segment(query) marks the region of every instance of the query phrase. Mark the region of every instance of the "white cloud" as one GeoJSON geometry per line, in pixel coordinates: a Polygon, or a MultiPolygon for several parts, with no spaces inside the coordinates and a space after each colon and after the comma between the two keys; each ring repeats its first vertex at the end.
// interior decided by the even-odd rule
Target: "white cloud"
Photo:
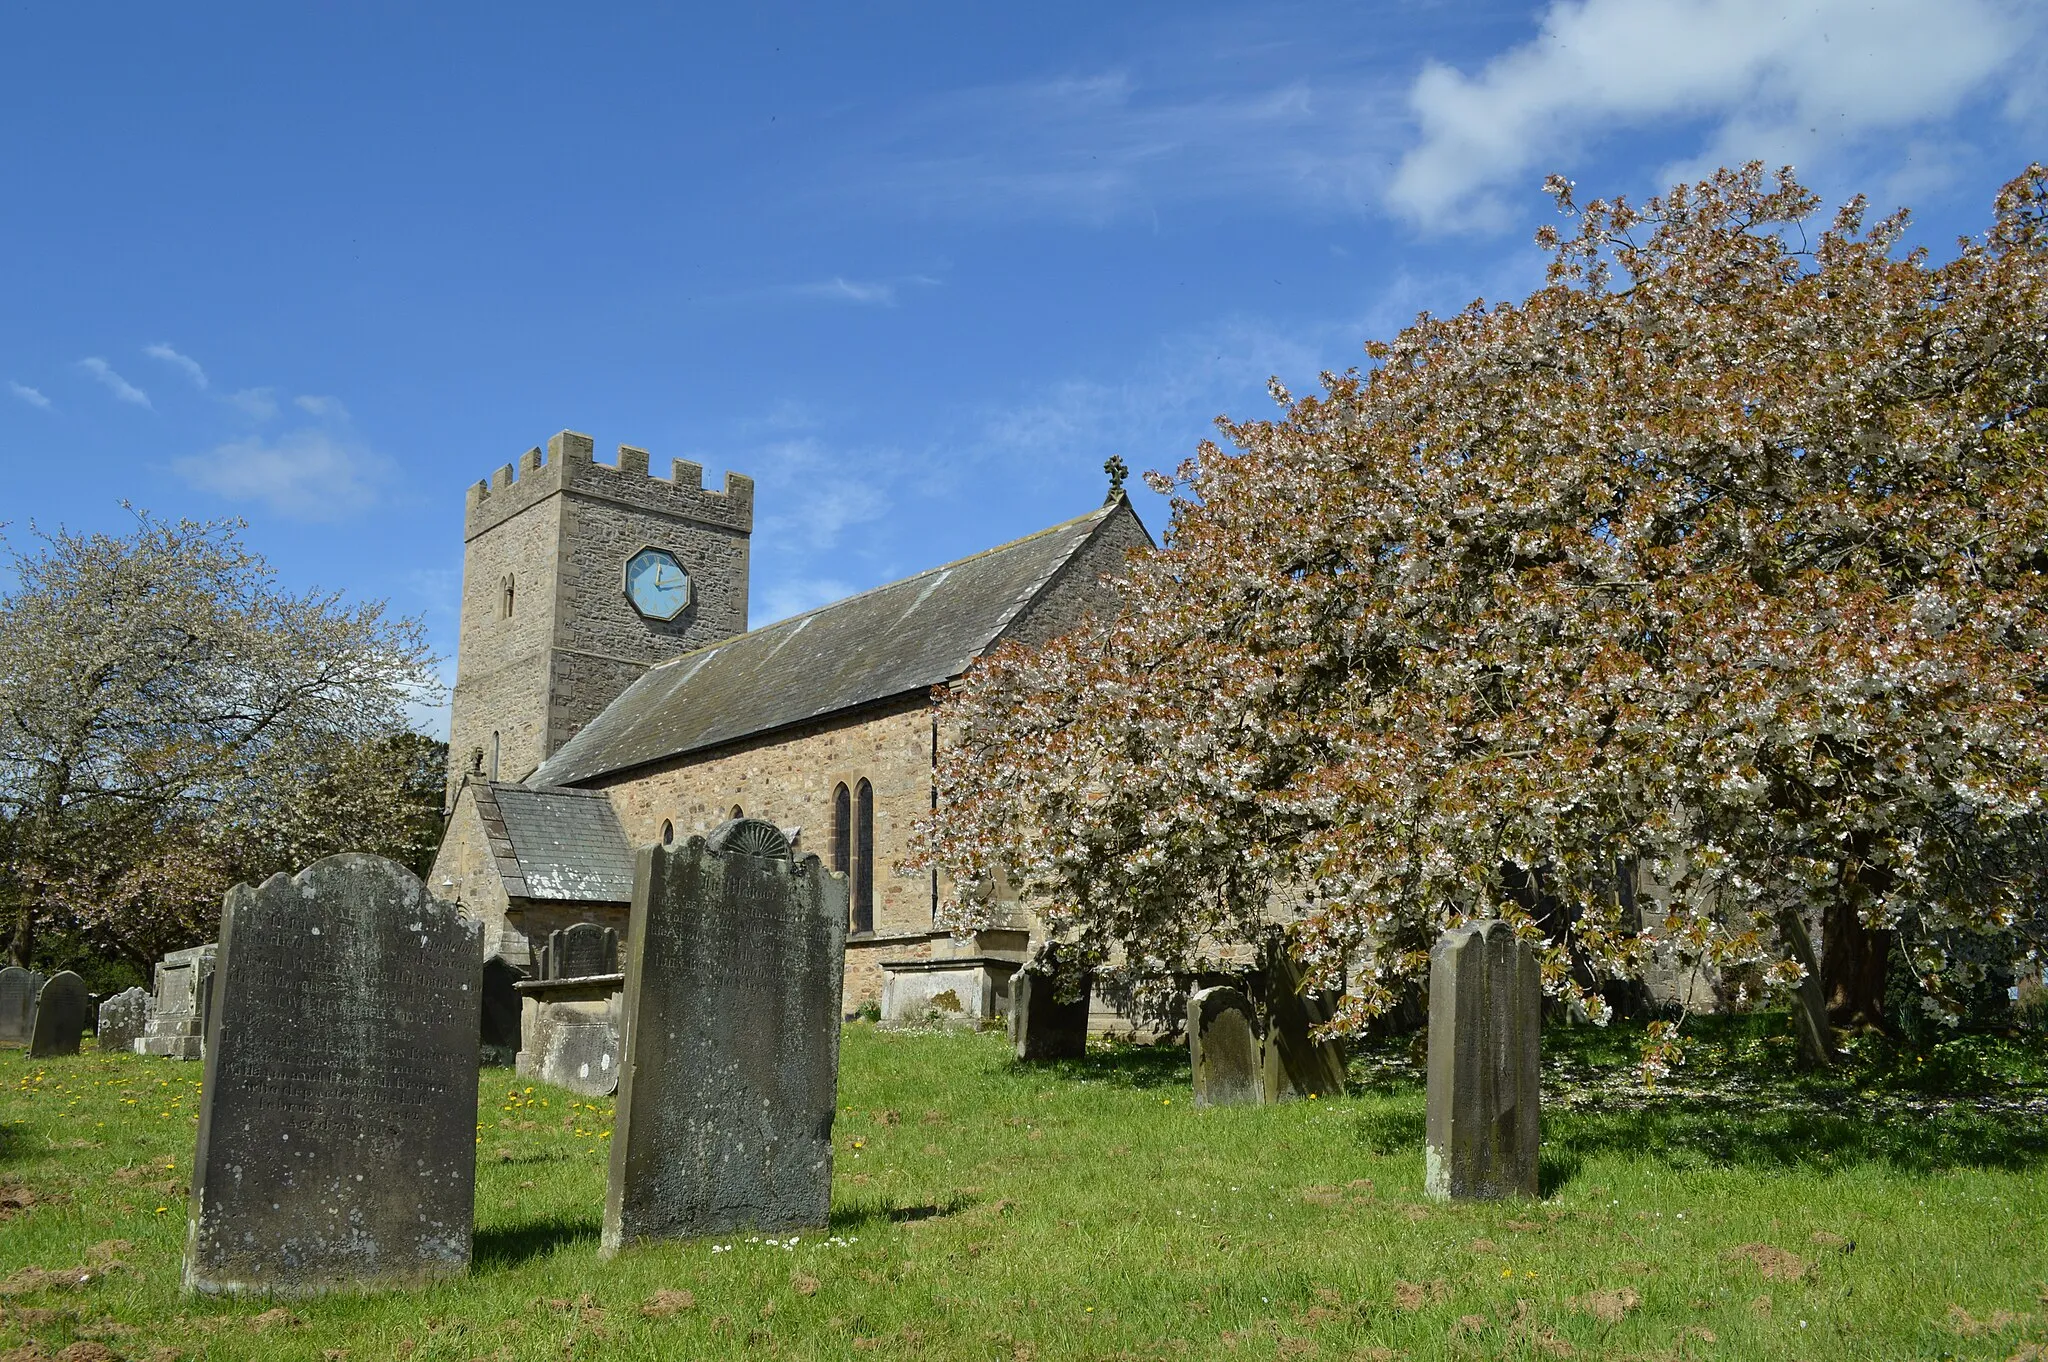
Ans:
{"type": "Polygon", "coordinates": [[[837,456],[817,440],[806,438],[772,443],[762,447],[751,456],[750,466],[758,482],[787,492],[775,500],[797,509],[788,514],[763,517],[757,529],[756,540],[788,536],[812,551],[833,548],[848,528],[878,520],[891,506],[876,484],[886,478],[891,459],[885,454],[853,459],[837,456]],[[858,470],[858,476],[849,475],[849,469],[858,470]]]}
{"type": "MultiPolygon", "coordinates": [[[[1159,63],[1169,78],[1151,82],[1125,69],[962,90],[918,108],[877,163],[863,157],[861,190],[923,211],[991,215],[1025,211],[1094,225],[1155,212],[1161,200],[1279,197],[1294,205],[1353,212],[1367,205],[1402,132],[1398,88],[1361,57],[1340,71],[1282,75],[1271,62],[1247,76],[1252,60],[1241,48],[1199,54],[1184,62],[1159,63]]],[[[1284,53],[1297,67],[1322,62],[1329,52],[1284,53]]]]}
{"type": "Polygon", "coordinates": [[[10,380],[8,386],[12,394],[23,402],[40,409],[51,409],[51,400],[38,390],[17,381],[10,380]]]}
{"type": "Polygon", "coordinates": [[[340,399],[331,396],[309,395],[301,395],[294,398],[295,405],[317,418],[346,420],[348,416],[347,409],[340,399]]]}
{"type": "Polygon", "coordinates": [[[167,343],[160,342],[145,347],[144,352],[147,356],[163,361],[182,371],[201,391],[209,387],[207,375],[197,361],[179,352],[167,343]]]}
{"type": "Polygon", "coordinates": [[[308,428],[289,432],[273,440],[255,438],[223,444],[206,454],[176,460],[173,467],[189,484],[232,500],[260,502],[284,517],[306,520],[339,520],[375,506],[391,471],[388,459],[324,430],[308,428]]]}
{"type": "Polygon", "coordinates": [[[2048,9],[2006,0],[1821,0],[1792,6],[1777,0],[1553,0],[1534,39],[1495,57],[1475,76],[1432,61],[1415,80],[1408,97],[1421,137],[1403,158],[1386,194],[1392,208],[1419,222],[1478,227],[1502,220],[1502,186],[1523,185],[1601,135],[1653,127],[1704,128],[1693,155],[1664,173],[1664,182],[1750,159],[1801,165],[1875,139],[1897,139],[1987,97],[2016,100],[2014,57],[2048,36],[2048,9]]]}
{"type": "Polygon", "coordinates": [[[876,304],[893,307],[896,300],[896,286],[884,281],[867,282],[836,277],[830,280],[814,283],[789,286],[782,291],[788,296],[861,304],[876,304]]]}
{"type": "Polygon", "coordinates": [[[787,578],[771,583],[761,597],[759,610],[749,613],[758,617],[749,620],[749,628],[755,628],[794,616],[853,594],[855,588],[840,580],[829,578],[787,578]]]}
{"type": "Polygon", "coordinates": [[[146,393],[129,383],[100,357],[89,357],[79,362],[79,367],[107,387],[120,402],[151,408],[151,403],[146,393]]]}
{"type": "Polygon", "coordinates": [[[224,400],[241,411],[247,416],[260,423],[274,418],[279,410],[274,388],[251,388],[239,390],[227,396],[224,400]]]}

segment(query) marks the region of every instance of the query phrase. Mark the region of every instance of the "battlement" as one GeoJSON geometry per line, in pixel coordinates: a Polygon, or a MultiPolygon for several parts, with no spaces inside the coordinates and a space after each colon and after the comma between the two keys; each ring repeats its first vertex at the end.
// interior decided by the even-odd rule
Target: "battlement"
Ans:
{"type": "Polygon", "coordinates": [[[472,539],[549,496],[562,492],[616,502],[746,534],[752,532],[753,479],[728,471],[722,491],[705,491],[702,464],[674,458],[667,478],[652,477],[648,451],[621,444],[616,465],[596,462],[592,436],[564,430],[550,439],[545,456],[538,446],[468,489],[464,539],[472,539]]]}

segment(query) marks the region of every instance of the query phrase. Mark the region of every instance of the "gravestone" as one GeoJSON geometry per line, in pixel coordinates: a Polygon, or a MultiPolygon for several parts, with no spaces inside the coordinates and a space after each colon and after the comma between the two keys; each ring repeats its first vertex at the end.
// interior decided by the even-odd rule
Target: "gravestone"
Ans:
{"type": "Polygon", "coordinates": [[[36,996],[44,981],[44,976],[22,967],[11,965],[0,969],[0,1046],[18,1047],[28,1045],[36,996]]]}
{"type": "Polygon", "coordinates": [[[97,1038],[99,1050],[133,1053],[134,1043],[142,1034],[151,1011],[151,994],[138,986],[130,988],[103,1001],[98,1008],[97,1038]]]}
{"type": "Polygon", "coordinates": [[[1082,1057],[1086,1050],[1092,978],[1088,970],[1062,965],[1059,947],[1045,942],[1012,980],[1010,1034],[1018,1061],[1035,1061],[1082,1057]]]}
{"type": "Polygon", "coordinates": [[[410,870],[379,857],[346,853],[320,860],[297,875],[234,888],[226,897],[216,965],[184,1267],[187,1291],[308,1295],[337,1289],[416,1284],[465,1272],[472,1252],[482,925],[428,894],[410,870]]]}
{"type": "Polygon", "coordinates": [[[1265,1101],[1274,1103],[1312,1096],[1326,1097],[1341,1096],[1345,1090],[1345,1055],[1340,1043],[1313,1039],[1312,1028],[1333,1019],[1321,996],[1307,989],[1305,975],[1283,946],[1276,944],[1267,949],[1265,975],[1267,1012],[1264,1063],[1265,1101]]]}
{"type": "Polygon", "coordinates": [[[1194,1105],[1199,1108],[1262,1103],[1265,1091],[1262,1050],[1256,1030],[1253,1005],[1241,990],[1221,985],[1199,990],[1188,997],[1187,1018],[1194,1105]]]}
{"type": "Polygon", "coordinates": [[[618,973],[617,931],[593,922],[580,922],[550,934],[543,977],[553,979],[569,979],[618,973]]]}
{"type": "Polygon", "coordinates": [[[155,967],[153,1011],[135,1047],[138,1053],[184,1060],[203,1059],[207,1016],[212,990],[216,945],[211,943],[167,954],[155,967]]]}
{"type": "Polygon", "coordinates": [[[515,985],[525,977],[525,970],[494,954],[484,962],[481,979],[480,1056],[483,1064],[508,1066],[513,1064],[521,1043],[521,998],[515,985]]]}
{"type": "Polygon", "coordinates": [[[74,972],[66,970],[51,976],[37,995],[32,1020],[28,1054],[31,1059],[78,1054],[82,1036],[94,1015],[84,980],[74,972]]]}
{"type": "Polygon", "coordinates": [[[1431,952],[1427,1077],[1425,1194],[1438,1199],[1490,1199],[1539,1195],[1541,982],[1533,949],[1504,922],[1489,921],[1446,932],[1431,952]]]}
{"type": "Polygon", "coordinates": [[[626,969],[627,1057],[619,1088],[601,1245],[607,1256],[629,1243],[751,1229],[771,1232],[825,1225],[828,1220],[848,894],[845,876],[826,872],[816,856],[795,857],[780,830],[759,820],[737,819],[704,838],[642,849],[638,856],[626,969]]]}

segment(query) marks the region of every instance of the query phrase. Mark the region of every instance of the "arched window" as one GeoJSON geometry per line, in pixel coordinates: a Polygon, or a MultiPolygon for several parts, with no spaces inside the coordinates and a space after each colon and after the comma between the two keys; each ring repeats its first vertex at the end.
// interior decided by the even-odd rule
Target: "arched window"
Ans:
{"type": "Polygon", "coordinates": [[[743,809],[740,805],[735,804],[730,811],[729,818],[735,820],[745,817],[743,809]]]}
{"type": "Polygon", "coordinates": [[[503,616],[508,619],[512,617],[514,611],[515,595],[515,579],[513,574],[506,574],[503,579],[502,586],[502,608],[503,616]]]}
{"type": "Polygon", "coordinates": [[[839,783],[833,792],[830,855],[830,869],[844,875],[850,871],[852,839],[852,801],[850,791],[844,783],[839,783]]]}
{"type": "Polygon", "coordinates": [[[674,840],[674,831],[672,822],[664,819],[660,831],[660,840],[663,845],[671,845],[674,840]]]}
{"type": "Polygon", "coordinates": [[[854,795],[854,834],[851,903],[852,929],[856,932],[872,932],[874,928],[874,798],[870,781],[863,779],[858,782],[854,795]]]}
{"type": "Polygon", "coordinates": [[[489,767],[489,779],[496,782],[499,778],[500,734],[494,730],[491,736],[489,767]]]}

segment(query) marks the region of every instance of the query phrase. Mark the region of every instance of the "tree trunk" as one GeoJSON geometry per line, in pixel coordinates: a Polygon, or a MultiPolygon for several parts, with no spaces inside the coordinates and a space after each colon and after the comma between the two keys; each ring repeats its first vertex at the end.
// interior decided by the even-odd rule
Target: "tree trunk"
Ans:
{"type": "Polygon", "coordinates": [[[1804,968],[1805,976],[1793,994],[1791,1001],[1792,1020],[1799,1040],[1802,1059],[1810,1068],[1831,1069],[1840,1057],[1832,1041],[1820,971],[1804,921],[1796,909],[1786,909],[1779,917],[1780,931],[1796,962],[1804,968]]]}
{"type": "Polygon", "coordinates": [[[13,926],[9,936],[8,953],[13,963],[24,968],[29,966],[35,943],[35,918],[33,902],[25,896],[17,907],[13,926]]]}
{"type": "Polygon", "coordinates": [[[1870,1025],[1889,1032],[1891,1025],[1883,1009],[1893,932],[1870,929],[1862,920],[1853,900],[1830,904],[1823,916],[1822,982],[1830,1021],[1839,1026],[1870,1025]]]}

